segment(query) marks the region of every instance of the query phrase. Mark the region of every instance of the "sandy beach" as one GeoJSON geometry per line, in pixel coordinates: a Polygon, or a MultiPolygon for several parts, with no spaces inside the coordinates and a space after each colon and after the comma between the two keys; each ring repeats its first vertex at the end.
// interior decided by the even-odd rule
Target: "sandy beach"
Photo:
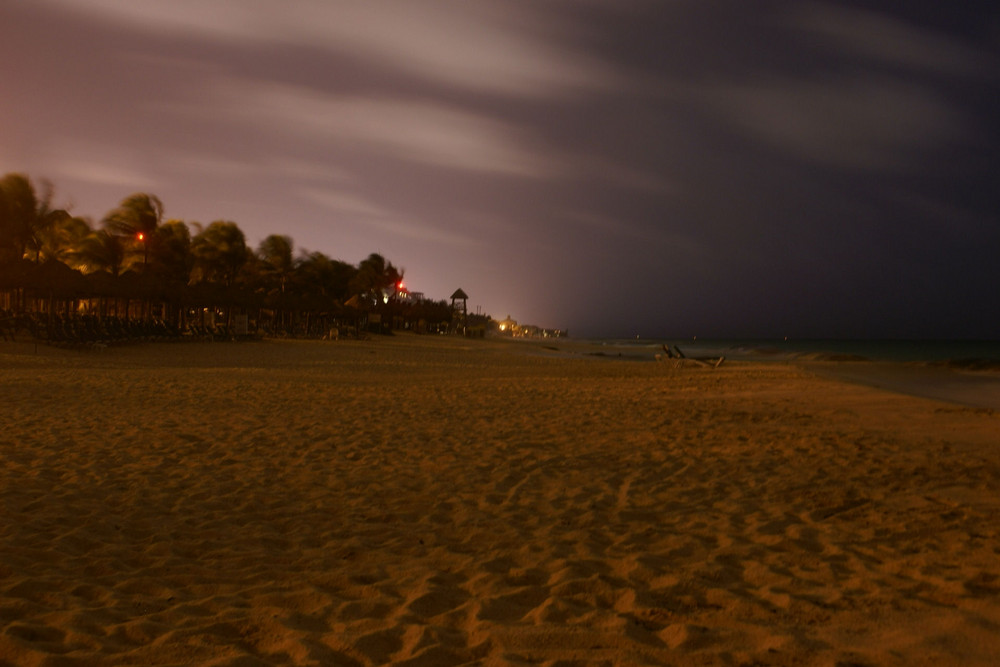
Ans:
{"type": "Polygon", "coordinates": [[[725,363],[719,369],[589,356],[568,344],[523,345],[493,341],[399,335],[367,341],[140,344],[91,353],[0,342],[0,665],[546,665],[995,665],[1000,657],[1000,412],[851,383],[792,363],[725,363]]]}

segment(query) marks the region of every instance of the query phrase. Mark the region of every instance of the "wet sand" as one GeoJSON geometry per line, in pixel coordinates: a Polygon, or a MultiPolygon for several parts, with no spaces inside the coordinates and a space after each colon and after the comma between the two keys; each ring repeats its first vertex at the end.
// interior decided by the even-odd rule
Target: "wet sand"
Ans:
{"type": "Polygon", "coordinates": [[[1000,657],[1000,417],[995,411],[899,394],[830,377],[793,364],[727,363],[718,368],[590,357],[576,349],[399,335],[370,341],[135,345],[95,353],[0,343],[0,665],[264,665],[269,664],[394,665],[991,665],[1000,657]]]}
{"type": "Polygon", "coordinates": [[[1000,411],[1000,373],[995,370],[983,371],[965,371],[924,363],[854,362],[839,363],[808,363],[804,366],[819,375],[861,384],[904,394],[929,398],[964,405],[1000,411]]]}

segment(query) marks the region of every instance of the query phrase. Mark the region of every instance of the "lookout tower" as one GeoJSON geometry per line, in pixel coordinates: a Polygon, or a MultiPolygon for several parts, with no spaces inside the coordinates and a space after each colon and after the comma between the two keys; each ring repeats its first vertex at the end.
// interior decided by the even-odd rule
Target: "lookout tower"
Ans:
{"type": "Polygon", "coordinates": [[[460,329],[464,336],[466,327],[467,315],[467,304],[468,296],[460,287],[451,295],[453,318],[453,328],[456,333],[460,329]]]}

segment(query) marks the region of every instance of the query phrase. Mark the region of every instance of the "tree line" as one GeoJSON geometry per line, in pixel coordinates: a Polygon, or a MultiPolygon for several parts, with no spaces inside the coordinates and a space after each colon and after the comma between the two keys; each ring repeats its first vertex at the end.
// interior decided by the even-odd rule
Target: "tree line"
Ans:
{"type": "Polygon", "coordinates": [[[97,223],[52,206],[53,186],[44,181],[39,189],[22,173],[7,173],[0,181],[0,289],[8,289],[8,308],[25,306],[25,294],[41,294],[47,285],[50,293],[72,291],[75,296],[87,297],[86,291],[101,291],[101,285],[159,304],[164,319],[184,319],[184,309],[196,305],[222,305],[268,312],[276,326],[290,326],[304,313],[343,314],[345,310],[381,314],[377,319],[390,325],[401,318],[439,322],[451,320],[451,306],[444,301],[401,299],[403,270],[375,252],[355,266],[317,251],[295,251],[293,240],[288,235],[270,234],[252,249],[237,223],[219,219],[208,224],[164,218],[164,205],[155,195],[141,192],[126,197],[97,223]],[[20,302],[11,301],[10,289],[20,288],[20,302]]]}

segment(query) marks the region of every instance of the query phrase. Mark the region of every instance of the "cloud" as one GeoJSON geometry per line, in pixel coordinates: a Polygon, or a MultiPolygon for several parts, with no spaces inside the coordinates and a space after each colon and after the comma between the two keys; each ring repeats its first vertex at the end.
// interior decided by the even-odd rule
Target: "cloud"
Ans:
{"type": "Polygon", "coordinates": [[[542,4],[513,2],[509,0],[428,0],[417,3],[407,0],[329,2],[325,0],[299,0],[292,6],[277,0],[255,2],[251,5],[220,0],[129,0],[41,0],[49,4],[72,9],[153,32],[197,36],[214,40],[292,44],[348,53],[415,76],[457,88],[516,96],[549,97],[579,90],[603,90],[619,85],[609,67],[569,44],[559,11],[544,13],[542,4]]]}
{"type": "Polygon", "coordinates": [[[224,173],[229,180],[265,178],[270,181],[281,181],[295,183],[334,183],[342,185],[354,182],[355,178],[351,171],[331,163],[299,158],[279,152],[253,160],[201,150],[187,150],[176,148],[164,148],[158,155],[157,164],[163,171],[185,177],[213,177],[224,173]]]}
{"type": "Polygon", "coordinates": [[[160,166],[166,170],[171,170],[186,177],[213,177],[219,174],[226,174],[229,179],[256,176],[262,173],[260,166],[243,160],[208,153],[171,151],[167,149],[159,157],[158,162],[160,166]]]}
{"type": "Polygon", "coordinates": [[[599,183],[613,187],[624,188],[648,194],[674,196],[681,190],[678,180],[670,176],[638,166],[631,165],[623,161],[610,158],[580,153],[565,161],[572,162],[575,173],[581,177],[593,179],[599,183]]]}
{"type": "Polygon", "coordinates": [[[968,206],[965,202],[961,203],[950,202],[923,192],[897,189],[889,192],[889,198],[893,205],[911,212],[913,216],[908,216],[908,221],[923,219],[928,219],[935,225],[935,233],[948,233],[970,239],[981,235],[985,232],[996,238],[1000,238],[1000,233],[991,214],[968,206]]]}
{"type": "Polygon", "coordinates": [[[794,27],[822,36],[844,53],[914,70],[957,75],[973,75],[984,71],[983,57],[964,44],[945,35],[917,27],[876,12],[838,7],[820,3],[803,3],[795,8],[791,21],[794,27]]]}
{"type": "Polygon", "coordinates": [[[231,117],[257,126],[307,138],[311,141],[322,140],[351,145],[410,162],[479,172],[536,178],[549,178],[563,174],[564,166],[530,146],[529,140],[515,127],[490,117],[438,102],[416,99],[362,97],[336,95],[313,89],[283,84],[242,80],[229,82],[212,88],[211,93],[231,117]]]}
{"type": "Polygon", "coordinates": [[[816,163],[849,168],[876,169],[905,167],[914,152],[938,148],[967,137],[966,118],[929,89],[890,79],[866,76],[815,81],[788,79],[773,79],[763,83],[722,85],[706,90],[708,107],[746,134],[785,152],[816,163]]]}
{"type": "Polygon", "coordinates": [[[290,157],[276,157],[267,168],[270,172],[280,174],[290,179],[298,181],[315,182],[319,181],[343,184],[350,183],[355,180],[354,174],[349,170],[327,162],[320,162],[312,160],[306,160],[290,157]]]}
{"type": "Polygon", "coordinates": [[[359,214],[369,217],[373,216],[384,217],[390,213],[384,208],[356,194],[329,189],[312,187],[303,187],[298,190],[306,198],[327,208],[342,213],[359,214]]]}
{"type": "Polygon", "coordinates": [[[57,177],[75,180],[86,184],[102,186],[119,186],[140,189],[148,189],[156,186],[158,180],[141,167],[137,158],[132,153],[79,142],[68,142],[57,147],[48,147],[44,152],[43,162],[45,170],[57,177]]]}
{"type": "Polygon", "coordinates": [[[563,212],[565,219],[576,227],[582,233],[595,234],[616,239],[624,239],[628,244],[638,240],[647,247],[662,248],[668,250],[671,256],[683,256],[687,262],[693,264],[703,261],[706,257],[706,249],[702,241],[687,233],[682,232],[675,226],[664,224],[645,224],[630,220],[620,215],[607,215],[590,210],[576,209],[568,209],[563,212]]]}
{"type": "Polygon", "coordinates": [[[442,243],[455,246],[466,246],[475,245],[475,241],[469,237],[416,220],[412,215],[402,216],[355,193],[328,188],[310,187],[302,187],[297,190],[300,195],[313,202],[344,217],[358,225],[375,228],[393,235],[433,243],[442,243]]]}

